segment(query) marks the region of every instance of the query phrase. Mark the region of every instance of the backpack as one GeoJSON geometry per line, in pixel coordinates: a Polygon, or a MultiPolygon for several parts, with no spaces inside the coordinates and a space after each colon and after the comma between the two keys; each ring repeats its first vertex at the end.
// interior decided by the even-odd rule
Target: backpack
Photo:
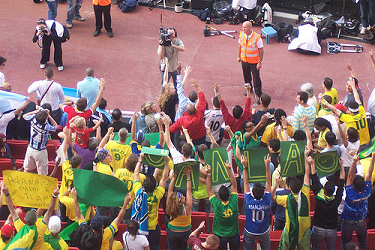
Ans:
{"type": "Polygon", "coordinates": [[[80,226],[72,232],[69,236],[70,237],[72,246],[75,246],[82,250],[99,250],[101,249],[103,234],[103,230],[101,230],[99,234],[96,235],[93,231],[91,227],[85,223],[80,226]]]}
{"type": "Polygon", "coordinates": [[[344,32],[348,34],[353,36],[357,36],[359,33],[359,26],[360,24],[358,20],[354,19],[350,19],[346,21],[345,21],[343,26],[342,29],[344,32]]]}
{"type": "Polygon", "coordinates": [[[70,39],[70,34],[68,29],[66,29],[68,28],[64,26],[63,25],[64,29],[63,38],[62,36],[63,42],[62,40],[63,43],[70,39]]]}
{"type": "Polygon", "coordinates": [[[338,29],[337,23],[331,19],[330,18],[326,18],[320,22],[318,26],[318,30],[326,37],[333,37],[336,33],[338,29]]]}
{"type": "Polygon", "coordinates": [[[208,19],[206,18],[211,18],[211,10],[210,12],[209,8],[207,8],[205,9],[200,11],[197,16],[198,16],[198,17],[201,21],[205,21],[208,19]]]}
{"type": "Polygon", "coordinates": [[[125,0],[120,4],[118,6],[121,10],[123,13],[127,13],[132,11],[136,8],[137,2],[137,0],[125,0]]]}
{"type": "Polygon", "coordinates": [[[293,26],[291,24],[281,23],[283,22],[279,22],[272,25],[272,27],[277,31],[278,35],[278,41],[279,43],[287,40],[289,40],[284,38],[287,38],[293,31],[293,26]]]}

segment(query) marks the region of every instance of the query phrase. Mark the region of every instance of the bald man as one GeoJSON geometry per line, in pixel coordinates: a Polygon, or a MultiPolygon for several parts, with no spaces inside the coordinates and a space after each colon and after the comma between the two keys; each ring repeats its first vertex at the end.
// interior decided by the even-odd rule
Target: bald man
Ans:
{"type": "Polygon", "coordinates": [[[262,85],[260,77],[260,70],[262,66],[263,54],[263,43],[260,35],[256,33],[252,30],[252,23],[249,21],[245,21],[242,26],[242,31],[240,32],[239,45],[239,52],[237,60],[241,62],[245,84],[250,84],[253,90],[252,80],[253,80],[255,93],[257,97],[256,103],[259,104],[260,102],[260,97],[262,93],[262,85]]]}
{"type": "Polygon", "coordinates": [[[86,98],[87,100],[87,109],[91,107],[94,104],[99,93],[99,86],[100,80],[94,76],[94,69],[92,68],[87,68],[86,71],[86,75],[85,79],[77,83],[77,94],[78,98],[86,98]]]}

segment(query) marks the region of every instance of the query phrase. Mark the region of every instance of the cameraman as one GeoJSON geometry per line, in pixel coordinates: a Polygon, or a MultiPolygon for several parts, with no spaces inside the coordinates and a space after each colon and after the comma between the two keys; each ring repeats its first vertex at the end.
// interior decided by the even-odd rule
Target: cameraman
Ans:
{"type": "Polygon", "coordinates": [[[176,38],[177,36],[177,32],[173,27],[169,27],[165,32],[169,35],[168,36],[167,40],[160,39],[159,41],[158,54],[159,60],[161,60],[160,71],[161,69],[161,79],[162,79],[161,83],[163,86],[163,79],[165,68],[165,63],[164,58],[167,57],[168,59],[169,72],[168,73],[168,80],[172,77],[175,89],[177,85],[177,82],[176,80],[178,63],[179,62],[178,57],[180,50],[181,52],[185,51],[185,48],[183,43],[180,39],[176,38]],[[169,46],[168,40],[170,40],[170,44],[169,46]]]}
{"type": "Polygon", "coordinates": [[[33,43],[38,41],[38,45],[42,48],[42,57],[40,61],[40,68],[42,69],[46,68],[46,64],[49,60],[50,56],[50,48],[53,40],[55,50],[54,53],[54,61],[59,71],[63,71],[62,52],[61,44],[68,39],[64,36],[64,26],[58,22],[53,20],[45,20],[41,17],[37,22],[36,30],[33,39],[33,43]],[[42,39],[42,46],[39,44],[42,39]]]}

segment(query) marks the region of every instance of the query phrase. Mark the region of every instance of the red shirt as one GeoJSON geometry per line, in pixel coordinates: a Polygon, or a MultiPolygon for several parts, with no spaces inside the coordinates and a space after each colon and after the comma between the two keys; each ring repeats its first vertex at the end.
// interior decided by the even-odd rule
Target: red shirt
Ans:
{"type": "MultiPolygon", "coordinates": [[[[250,110],[251,102],[251,98],[247,98],[246,101],[245,108],[241,117],[238,119],[235,118],[229,113],[224,101],[225,100],[220,100],[220,105],[223,116],[224,121],[226,125],[230,126],[231,129],[233,133],[234,133],[241,130],[242,128],[242,123],[246,120],[252,121],[252,114],[250,110]]],[[[224,134],[224,138],[226,139],[230,139],[227,131],[225,131],[224,134]]]]}
{"type": "Polygon", "coordinates": [[[79,116],[85,118],[86,122],[90,118],[93,113],[94,112],[90,109],[88,109],[84,111],[83,112],[79,111],[71,106],[65,106],[63,111],[67,113],[68,117],[67,118],[66,128],[69,128],[69,121],[74,117],[78,115],[79,116]]]}
{"type": "Polygon", "coordinates": [[[206,136],[206,132],[204,120],[204,113],[206,106],[206,100],[205,96],[203,92],[199,92],[198,95],[199,100],[198,107],[198,108],[195,113],[190,115],[186,111],[172,126],[171,124],[170,131],[171,133],[175,133],[179,131],[180,129],[182,132],[182,127],[183,127],[188,130],[189,135],[192,140],[196,140],[206,136]]]}
{"type": "Polygon", "coordinates": [[[190,236],[187,242],[188,245],[191,246],[191,249],[198,250],[205,250],[208,248],[203,247],[202,244],[201,240],[198,238],[194,236],[190,236]]]}
{"type": "Polygon", "coordinates": [[[87,145],[90,138],[90,134],[93,132],[93,128],[89,128],[89,129],[86,128],[82,130],[79,130],[75,127],[73,127],[73,130],[76,134],[75,143],[83,148],[87,148],[87,145]]]}

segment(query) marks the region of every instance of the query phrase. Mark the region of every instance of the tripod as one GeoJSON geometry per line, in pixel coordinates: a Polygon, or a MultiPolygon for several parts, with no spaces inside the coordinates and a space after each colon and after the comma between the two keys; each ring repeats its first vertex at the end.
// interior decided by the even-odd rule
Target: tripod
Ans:
{"type": "Polygon", "coordinates": [[[151,7],[148,8],[151,10],[153,10],[153,8],[160,4],[162,1],[163,3],[163,7],[166,8],[166,0],[159,0],[155,3],[153,3],[151,7]]]}

